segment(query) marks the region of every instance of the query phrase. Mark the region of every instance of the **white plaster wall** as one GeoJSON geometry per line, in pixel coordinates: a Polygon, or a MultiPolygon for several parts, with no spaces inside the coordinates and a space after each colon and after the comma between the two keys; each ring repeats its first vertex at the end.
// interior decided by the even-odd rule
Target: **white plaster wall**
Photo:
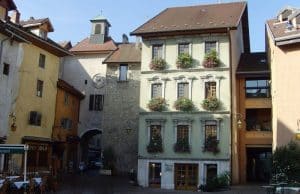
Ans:
{"type": "Polygon", "coordinates": [[[86,55],[80,55],[64,57],[63,64],[61,75],[63,79],[80,91],[85,94],[85,98],[81,101],[80,108],[80,115],[78,129],[78,134],[82,134],[86,131],[93,129],[102,129],[102,115],[103,111],[89,111],[89,98],[90,94],[104,94],[105,90],[105,87],[98,89],[94,87],[92,79],[95,74],[101,74],[104,78],[106,74],[106,64],[102,64],[102,61],[106,58],[108,54],[90,54],[86,55]],[[85,84],[85,80],[87,80],[87,84],[85,84]]]}
{"type": "Polygon", "coordinates": [[[148,174],[149,164],[150,162],[161,163],[162,174],[161,177],[161,188],[166,189],[173,189],[175,188],[174,181],[174,177],[175,163],[177,164],[181,163],[188,164],[198,164],[198,186],[205,183],[206,181],[206,170],[205,165],[210,164],[217,164],[217,171],[218,175],[220,175],[226,172],[230,172],[230,162],[228,161],[214,160],[216,161],[206,161],[184,160],[165,160],[145,159],[139,159],[138,162],[138,183],[139,185],[144,187],[148,187],[148,179],[149,175],[148,174]],[[173,170],[167,171],[166,169],[166,165],[171,166],[173,170]]]}
{"type": "MultiPolygon", "coordinates": [[[[7,136],[8,131],[10,128],[10,119],[9,115],[13,112],[10,111],[14,108],[16,98],[18,95],[18,82],[19,78],[18,73],[21,63],[23,59],[23,50],[21,44],[15,41],[11,43],[10,40],[4,42],[3,46],[2,57],[0,64],[0,121],[0,137],[7,136]],[[9,72],[8,76],[3,74],[4,63],[10,64],[9,72]]],[[[0,41],[1,41],[8,37],[1,34],[0,35],[0,41]]]]}

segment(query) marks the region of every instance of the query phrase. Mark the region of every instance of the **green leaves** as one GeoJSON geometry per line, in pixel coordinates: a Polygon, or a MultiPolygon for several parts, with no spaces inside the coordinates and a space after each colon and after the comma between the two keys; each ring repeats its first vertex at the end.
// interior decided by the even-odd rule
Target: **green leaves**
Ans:
{"type": "Polygon", "coordinates": [[[191,100],[187,98],[181,97],[183,98],[179,98],[176,102],[175,100],[174,106],[176,110],[185,111],[192,111],[194,109],[194,105],[192,101],[193,100],[191,100]]]}
{"type": "Polygon", "coordinates": [[[203,62],[203,66],[207,68],[213,68],[218,66],[220,62],[219,57],[218,59],[218,55],[216,51],[217,50],[212,50],[206,54],[203,62]]]}
{"type": "Polygon", "coordinates": [[[217,110],[220,104],[219,100],[216,98],[212,97],[210,98],[204,99],[202,103],[202,107],[206,110],[213,111],[217,110]]]}
{"type": "Polygon", "coordinates": [[[160,58],[155,58],[151,61],[150,65],[150,69],[153,70],[164,70],[166,67],[166,61],[164,59],[160,58]]]}
{"type": "Polygon", "coordinates": [[[180,68],[191,68],[193,65],[193,60],[191,56],[187,53],[183,53],[179,54],[179,55],[177,59],[177,67],[180,68]]]}

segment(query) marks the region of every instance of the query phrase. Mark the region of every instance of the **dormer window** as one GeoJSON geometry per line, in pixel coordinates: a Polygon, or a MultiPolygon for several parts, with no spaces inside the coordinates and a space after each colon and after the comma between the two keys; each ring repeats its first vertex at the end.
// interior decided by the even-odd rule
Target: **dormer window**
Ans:
{"type": "Polygon", "coordinates": [[[47,32],[46,32],[42,30],[40,30],[39,36],[44,39],[47,39],[47,32]]]}

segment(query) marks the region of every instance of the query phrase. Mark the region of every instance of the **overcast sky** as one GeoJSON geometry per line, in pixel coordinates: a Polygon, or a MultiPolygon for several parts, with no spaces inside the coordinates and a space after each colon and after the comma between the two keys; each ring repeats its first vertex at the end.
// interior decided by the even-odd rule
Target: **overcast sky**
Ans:
{"type": "MultiPolygon", "coordinates": [[[[54,32],[49,35],[53,40],[58,41],[71,40],[73,45],[85,38],[89,36],[91,29],[91,25],[89,20],[102,13],[109,21],[111,23],[110,34],[115,41],[121,41],[122,34],[124,33],[128,34],[167,7],[197,5],[201,4],[216,3],[220,1],[216,0],[86,0],[82,1],[74,0],[14,0],[21,14],[21,19],[26,20],[31,16],[39,18],[49,17],[54,27],[54,32]]],[[[264,45],[265,29],[264,24],[267,19],[274,18],[280,9],[288,5],[296,7],[300,7],[300,0],[248,0],[248,8],[250,29],[251,47],[251,52],[260,51],[264,51],[265,46],[264,45]]],[[[135,37],[130,37],[130,41],[135,41],[135,37]]],[[[230,2],[228,1],[222,0],[221,2],[230,2]]]]}

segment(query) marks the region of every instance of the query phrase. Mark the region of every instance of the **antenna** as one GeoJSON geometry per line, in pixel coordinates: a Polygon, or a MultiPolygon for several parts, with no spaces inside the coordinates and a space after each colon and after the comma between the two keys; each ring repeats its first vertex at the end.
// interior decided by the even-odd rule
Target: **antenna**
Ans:
{"type": "Polygon", "coordinates": [[[102,17],[103,13],[103,10],[100,10],[100,14],[102,17]]]}

